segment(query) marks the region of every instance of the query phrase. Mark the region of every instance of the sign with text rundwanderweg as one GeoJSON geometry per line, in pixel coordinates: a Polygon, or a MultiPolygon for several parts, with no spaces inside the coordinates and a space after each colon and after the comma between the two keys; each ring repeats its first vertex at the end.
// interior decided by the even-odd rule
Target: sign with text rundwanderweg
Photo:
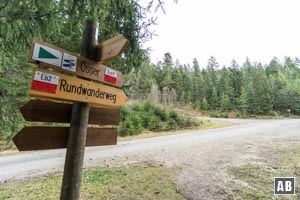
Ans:
{"type": "Polygon", "coordinates": [[[127,102],[128,98],[122,90],[112,87],[77,78],[53,72],[38,68],[33,71],[33,76],[29,90],[30,96],[34,97],[38,97],[54,99],[61,100],[74,101],[85,102],[101,106],[110,107],[119,107],[123,105],[127,102]]]}
{"type": "Polygon", "coordinates": [[[86,58],[67,51],[44,42],[33,39],[32,45],[29,58],[29,62],[52,68],[58,70],[85,78],[98,81],[121,88],[125,81],[122,73],[119,71],[96,62],[90,60],[86,58]]]}

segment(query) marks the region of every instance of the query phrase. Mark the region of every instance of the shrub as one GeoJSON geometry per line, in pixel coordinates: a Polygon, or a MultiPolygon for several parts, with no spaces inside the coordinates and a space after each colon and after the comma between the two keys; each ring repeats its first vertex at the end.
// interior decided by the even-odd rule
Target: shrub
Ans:
{"type": "Polygon", "coordinates": [[[216,118],[220,118],[220,115],[218,113],[214,112],[213,111],[210,115],[210,117],[216,118]]]}
{"type": "Polygon", "coordinates": [[[133,124],[134,128],[134,130],[131,135],[134,134],[142,132],[144,128],[143,127],[142,121],[141,117],[137,114],[134,114],[129,120],[131,120],[133,124]]]}
{"type": "Polygon", "coordinates": [[[160,120],[164,122],[167,121],[168,117],[168,113],[167,113],[166,109],[163,109],[157,106],[154,111],[155,115],[157,115],[160,119],[160,120]]]}
{"type": "Polygon", "coordinates": [[[124,121],[121,121],[118,128],[118,132],[120,136],[124,136],[131,135],[132,132],[133,134],[134,130],[134,129],[132,121],[128,120],[124,121]]]}
{"type": "Polygon", "coordinates": [[[228,118],[229,116],[229,114],[227,113],[223,113],[219,116],[221,116],[221,118],[228,118]]]}
{"type": "Polygon", "coordinates": [[[174,111],[169,111],[165,109],[160,106],[156,106],[147,101],[141,102],[122,107],[120,110],[121,114],[120,119],[121,119],[118,130],[119,135],[122,136],[132,135],[141,133],[145,129],[152,131],[157,131],[173,129],[177,129],[182,127],[186,127],[198,125],[199,123],[195,122],[189,118],[183,117],[174,111]]]}
{"type": "Polygon", "coordinates": [[[170,121],[173,120],[177,123],[175,124],[181,124],[182,122],[182,120],[178,113],[175,112],[175,111],[171,111],[169,112],[169,116],[170,120],[169,118],[170,121]]]}
{"type": "Polygon", "coordinates": [[[161,130],[163,127],[163,125],[159,117],[158,117],[154,115],[153,115],[149,118],[149,122],[147,127],[145,127],[149,130],[154,131],[161,130]]]}
{"type": "Polygon", "coordinates": [[[179,126],[178,125],[175,120],[171,118],[168,122],[168,125],[170,129],[178,129],[179,126]]]}

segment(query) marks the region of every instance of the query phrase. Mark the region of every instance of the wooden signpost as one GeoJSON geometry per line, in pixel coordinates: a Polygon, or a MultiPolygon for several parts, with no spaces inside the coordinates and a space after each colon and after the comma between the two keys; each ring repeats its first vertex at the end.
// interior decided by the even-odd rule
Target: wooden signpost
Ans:
{"type": "Polygon", "coordinates": [[[102,62],[114,59],[118,57],[123,53],[125,49],[129,44],[128,40],[121,35],[118,35],[114,37],[107,40],[103,42],[99,45],[97,47],[97,60],[98,62],[102,62]]]}
{"type": "Polygon", "coordinates": [[[81,56],[62,49],[38,40],[33,40],[32,47],[30,51],[29,62],[46,67],[52,68],[52,71],[36,68],[33,72],[32,80],[29,89],[30,96],[34,97],[67,101],[68,103],[50,101],[32,100],[20,109],[26,121],[43,122],[70,123],[70,127],[29,126],[22,129],[13,139],[14,143],[20,151],[63,148],[67,148],[63,179],[62,183],[60,200],[79,200],[80,196],[80,187],[84,156],[85,146],[114,145],[117,141],[117,128],[112,126],[118,124],[119,118],[119,111],[115,109],[126,103],[128,99],[123,91],[114,87],[122,88],[124,82],[124,78],[121,72],[99,63],[119,57],[128,45],[128,40],[121,35],[116,36],[103,42],[99,45],[97,40],[98,36],[98,22],[86,20],[83,38],[81,56]],[[112,125],[109,127],[99,127],[99,125],[112,125]],[[65,73],[63,74],[53,71],[53,69],[65,73]],[[77,77],[65,75],[65,74],[76,75],[77,77]],[[92,127],[88,124],[98,125],[92,127]],[[103,82],[102,84],[93,81],[103,82]],[[86,78],[84,80],[79,77],[86,78]]]}
{"type": "MultiPolygon", "coordinates": [[[[68,140],[69,134],[69,127],[48,127],[44,126],[38,127],[27,126],[22,129],[13,139],[13,141],[17,147],[19,151],[42,150],[49,149],[53,149],[66,148],[68,140]]],[[[89,127],[87,130],[86,146],[116,145],[117,141],[117,128],[105,128],[89,127]]]]}
{"type": "Polygon", "coordinates": [[[51,72],[43,69],[38,68],[33,71],[33,77],[29,91],[30,96],[35,97],[39,97],[59,100],[74,101],[90,103],[101,106],[112,107],[119,107],[125,104],[128,99],[123,91],[119,89],[101,84],[96,83],[89,81],[61,74],[55,72],[51,72]]]}
{"type": "MultiPolygon", "coordinates": [[[[32,46],[30,51],[29,62],[47,67],[85,78],[98,81],[118,87],[122,87],[125,81],[122,73],[119,71],[81,56],[75,54],[60,48],[56,47],[45,42],[40,41],[33,39],[32,46]]],[[[128,41],[122,36],[116,36],[119,38],[121,37],[122,47],[119,43],[118,47],[123,51],[127,45],[128,41]]],[[[114,43],[108,43],[113,45],[105,45],[103,51],[106,52],[110,49],[115,47],[117,45],[114,43]]],[[[113,55],[114,57],[119,56],[114,53],[113,55]]],[[[107,58],[107,56],[104,57],[107,58]]]]}
{"type": "MultiPolygon", "coordinates": [[[[45,122],[66,123],[70,123],[71,119],[72,107],[73,106],[71,103],[57,102],[41,100],[31,100],[23,106],[20,110],[23,116],[26,121],[37,122],[45,122]]],[[[120,111],[116,109],[105,108],[99,107],[90,107],[89,115],[88,124],[105,125],[118,125],[120,115],[120,111]]]]}
{"type": "MultiPolygon", "coordinates": [[[[19,151],[40,150],[51,149],[66,148],[69,132],[69,127],[57,127],[35,126],[27,126],[17,133],[13,140],[19,151]]],[[[48,101],[38,100],[31,100],[20,109],[23,116],[26,121],[39,122],[70,123],[71,120],[72,104],[68,103],[48,101]]],[[[116,145],[117,140],[117,128],[89,127],[87,130],[86,146],[116,145]]],[[[89,115],[88,123],[95,125],[118,125],[119,121],[119,111],[115,109],[96,107],[91,107],[89,115]]]]}

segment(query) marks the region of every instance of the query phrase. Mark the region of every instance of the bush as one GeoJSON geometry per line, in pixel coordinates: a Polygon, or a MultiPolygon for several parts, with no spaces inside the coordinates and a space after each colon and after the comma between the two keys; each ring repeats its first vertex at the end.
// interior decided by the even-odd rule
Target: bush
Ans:
{"type": "Polygon", "coordinates": [[[168,118],[168,111],[167,113],[166,109],[163,109],[159,107],[156,107],[154,111],[154,114],[158,116],[159,117],[161,121],[166,122],[168,118]]]}
{"type": "Polygon", "coordinates": [[[174,119],[170,119],[168,122],[168,125],[170,129],[178,129],[179,126],[174,119]]]}
{"type": "Polygon", "coordinates": [[[148,130],[155,131],[161,130],[163,127],[163,125],[159,117],[153,115],[153,116],[150,117],[149,120],[148,126],[146,127],[148,130]]]}
{"type": "Polygon", "coordinates": [[[130,132],[131,134],[134,130],[133,123],[130,121],[124,121],[120,122],[118,129],[118,132],[120,136],[125,136],[130,135],[130,132]]]}
{"type": "Polygon", "coordinates": [[[221,118],[228,118],[229,116],[229,114],[227,113],[223,113],[219,116],[221,116],[221,118]]]}
{"type": "Polygon", "coordinates": [[[228,118],[229,116],[229,114],[225,112],[226,113],[220,113],[212,112],[210,115],[210,117],[217,118],[228,118]]]}
{"type": "Polygon", "coordinates": [[[220,118],[220,115],[217,113],[214,112],[210,114],[210,117],[216,118],[220,118]]]}
{"type": "Polygon", "coordinates": [[[191,119],[192,118],[187,118],[180,115],[174,111],[169,111],[165,109],[160,106],[156,106],[147,101],[143,102],[139,102],[129,106],[125,106],[120,109],[121,115],[120,119],[121,119],[118,130],[119,135],[122,136],[132,135],[141,133],[145,129],[152,131],[158,131],[167,130],[200,125],[196,122],[191,119]]]}
{"type": "Polygon", "coordinates": [[[199,101],[197,101],[192,104],[192,108],[195,110],[201,110],[201,102],[199,101]]]}

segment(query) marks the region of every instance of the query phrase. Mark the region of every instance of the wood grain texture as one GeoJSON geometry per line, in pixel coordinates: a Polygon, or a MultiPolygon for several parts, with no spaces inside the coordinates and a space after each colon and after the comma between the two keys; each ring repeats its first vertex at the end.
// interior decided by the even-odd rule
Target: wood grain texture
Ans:
{"type": "Polygon", "coordinates": [[[100,106],[105,107],[116,108],[121,106],[125,104],[128,100],[128,99],[124,92],[120,89],[105,85],[96,83],[89,81],[58,73],[38,68],[36,68],[33,72],[32,82],[29,91],[30,96],[35,97],[45,98],[57,100],[64,100],[73,102],[75,101],[80,102],[91,103],[100,106]],[[59,81],[55,92],[51,93],[37,90],[32,88],[34,77],[35,72],[51,74],[59,77],[59,81]]]}
{"type": "MultiPolygon", "coordinates": [[[[80,200],[80,190],[82,173],[83,167],[84,155],[87,138],[88,121],[89,115],[90,105],[87,101],[86,103],[80,102],[74,102],[72,110],[71,120],[69,132],[65,162],[64,171],[61,189],[61,193],[60,200],[80,200]]],[[[81,55],[86,57],[90,59],[96,59],[96,54],[95,50],[98,43],[98,38],[99,22],[92,20],[86,20],[83,35],[81,50],[81,55]]]]}
{"type": "Polygon", "coordinates": [[[121,35],[117,35],[103,42],[97,47],[98,51],[98,55],[97,60],[99,62],[103,62],[114,59],[118,57],[122,54],[129,44],[129,42],[126,38],[121,35]]]}
{"type": "MultiPolygon", "coordinates": [[[[20,110],[23,116],[26,121],[39,122],[45,122],[66,123],[70,123],[73,103],[58,102],[38,100],[31,100],[23,106],[20,110]]],[[[120,111],[116,109],[103,108],[99,107],[92,107],[91,105],[90,110],[88,124],[107,125],[118,125],[119,121],[119,117],[120,111]]]]}
{"type": "MultiPolygon", "coordinates": [[[[67,146],[69,131],[69,127],[33,127],[24,127],[13,139],[14,144],[15,144],[19,151],[41,150],[52,149],[66,148],[67,146]]],[[[88,128],[87,131],[86,146],[94,146],[111,145],[115,145],[117,142],[117,128],[88,128]]]]}

